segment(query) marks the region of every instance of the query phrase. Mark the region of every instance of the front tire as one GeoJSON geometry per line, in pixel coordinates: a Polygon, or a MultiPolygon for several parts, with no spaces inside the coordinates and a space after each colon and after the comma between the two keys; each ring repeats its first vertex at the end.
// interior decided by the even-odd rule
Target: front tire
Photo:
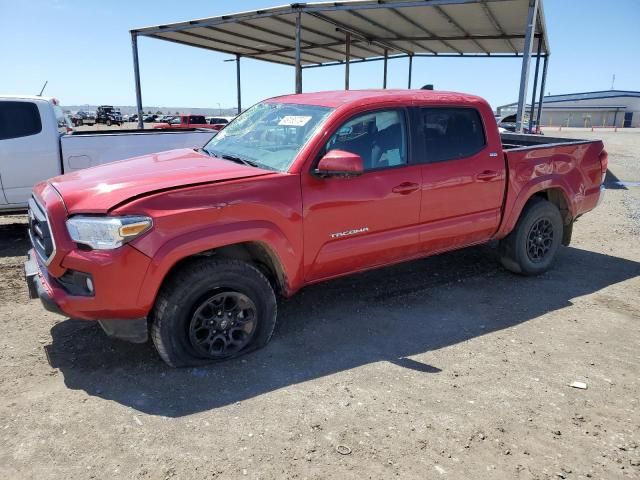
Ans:
{"type": "Polygon", "coordinates": [[[512,272],[524,275],[537,275],[545,272],[552,267],[558,250],[561,244],[563,235],[563,223],[561,215],[557,207],[547,200],[540,198],[534,198],[527,203],[513,231],[500,242],[500,257],[502,265],[512,272]]]}
{"type": "Polygon", "coordinates": [[[262,347],[268,343],[275,329],[277,310],[276,297],[271,285],[265,276],[255,267],[242,261],[226,259],[203,259],[195,260],[180,268],[160,289],[152,315],[151,336],[161,358],[171,367],[184,367],[202,365],[235,357],[262,347]]]}

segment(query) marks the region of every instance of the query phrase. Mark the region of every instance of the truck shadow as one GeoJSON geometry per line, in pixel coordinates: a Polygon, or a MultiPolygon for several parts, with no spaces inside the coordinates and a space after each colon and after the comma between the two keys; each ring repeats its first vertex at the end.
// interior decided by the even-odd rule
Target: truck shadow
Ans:
{"type": "Polygon", "coordinates": [[[145,413],[170,417],[178,417],[216,408],[245,400],[296,384],[375,362],[385,361],[429,375],[441,372],[437,365],[430,365],[408,357],[439,349],[522,323],[570,305],[573,298],[592,293],[640,274],[640,263],[624,259],[574,248],[563,249],[555,269],[541,277],[529,278],[514,276],[497,266],[494,252],[487,247],[477,247],[361,274],[306,288],[292,299],[281,303],[278,328],[271,343],[264,349],[226,363],[193,369],[170,369],[163,364],[150,345],[133,345],[108,339],[93,322],[66,320],[52,327],[52,344],[45,347],[51,365],[62,372],[67,387],[128,406],[145,413]]]}

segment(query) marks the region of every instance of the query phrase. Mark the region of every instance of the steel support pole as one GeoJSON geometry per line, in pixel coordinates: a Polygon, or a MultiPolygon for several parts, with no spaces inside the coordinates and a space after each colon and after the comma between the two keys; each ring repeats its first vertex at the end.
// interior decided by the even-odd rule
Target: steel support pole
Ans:
{"type": "Polygon", "coordinates": [[[302,93],[302,77],[301,54],[301,14],[299,11],[296,16],[295,37],[295,93],[298,94],[302,93]]]}
{"type": "Polygon", "coordinates": [[[133,58],[134,71],[134,75],[136,95],[136,102],[138,117],[138,129],[144,129],[142,104],[140,75],[138,54],[137,39],[137,34],[131,31],[131,38],[133,58]]]}
{"type": "Polygon", "coordinates": [[[549,58],[548,54],[544,56],[543,65],[542,76],[540,88],[537,117],[536,121],[538,126],[542,125],[541,124],[541,116],[543,107],[543,103],[544,93],[546,85],[547,71],[549,58]]]}
{"type": "Polygon", "coordinates": [[[529,7],[528,12],[526,33],[525,37],[521,73],[516,121],[516,133],[522,133],[523,129],[524,117],[526,106],[527,89],[528,85],[530,64],[537,14],[538,0],[529,0],[529,7]]]}
{"type": "Polygon", "coordinates": [[[345,45],[345,90],[349,90],[350,70],[350,56],[351,38],[351,34],[347,32],[345,35],[346,44],[345,45]]]}
{"type": "Polygon", "coordinates": [[[413,55],[410,55],[409,58],[408,80],[408,89],[411,89],[412,81],[412,69],[413,55]]]}
{"type": "Polygon", "coordinates": [[[387,83],[388,63],[388,51],[386,48],[384,51],[383,77],[383,89],[387,89],[387,83]]]}
{"type": "Polygon", "coordinates": [[[236,55],[236,67],[237,99],[237,114],[239,115],[242,111],[241,88],[241,78],[240,55],[236,55]]]}
{"type": "Polygon", "coordinates": [[[538,80],[539,72],[540,60],[541,46],[542,42],[539,40],[538,44],[536,60],[534,76],[534,81],[532,94],[531,101],[530,113],[529,124],[529,130],[531,133],[534,120],[535,108],[536,104],[538,80]]]}

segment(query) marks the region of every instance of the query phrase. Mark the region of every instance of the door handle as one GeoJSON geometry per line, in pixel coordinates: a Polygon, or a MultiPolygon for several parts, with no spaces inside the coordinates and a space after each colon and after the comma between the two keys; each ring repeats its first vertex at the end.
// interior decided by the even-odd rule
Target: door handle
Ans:
{"type": "Polygon", "coordinates": [[[406,195],[415,191],[419,189],[420,188],[419,184],[415,183],[408,182],[404,182],[399,185],[395,186],[392,190],[393,193],[398,193],[404,195],[406,195]]]}
{"type": "Polygon", "coordinates": [[[480,181],[489,181],[496,178],[500,176],[500,172],[495,171],[486,170],[476,175],[476,179],[480,181]]]}

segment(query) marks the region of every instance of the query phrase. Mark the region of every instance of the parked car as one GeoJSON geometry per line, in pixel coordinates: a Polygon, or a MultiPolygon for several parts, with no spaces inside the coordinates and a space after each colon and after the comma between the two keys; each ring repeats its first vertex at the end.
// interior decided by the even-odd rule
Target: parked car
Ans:
{"type": "Polygon", "coordinates": [[[159,123],[153,126],[156,129],[182,129],[203,128],[215,130],[220,130],[214,126],[207,123],[205,117],[201,115],[179,115],[174,117],[171,121],[164,123],[159,123]]]}
{"type": "Polygon", "coordinates": [[[78,111],[70,117],[73,125],[76,127],[86,125],[92,126],[96,123],[96,119],[95,115],[90,112],[82,111],[78,111]]]}
{"type": "Polygon", "coordinates": [[[211,139],[214,133],[205,131],[165,132],[160,131],[130,132],[117,130],[72,132],[71,122],[59,106],[57,100],[41,97],[0,95],[0,212],[17,211],[26,211],[32,188],[36,183],[53,176],[129,157],[179,148],[200,148],[211,139]]]}
{"type": "Polygon", "coordinates": [[[215,130],[220,130],[226,126],[234,117],[230,117],[219,116],[215,117],[207,117],[206,120],[210,125],[212,125],[215,130]]]}
{"type": "Polygon", "coordinates": [[[608,161],[602,142],[506,134],[501,139],[489,104],[479,97],[449,92],[402,90],[307,93],[274,98],[251,107],[198,151],[185,149],[118,162],[51,179],[36,186],[30,204],[30,234],[34,242],[24,269],[32,298],[40,297],[46,309],[77,319],[98,320],[107,334],[139,343],[148,340],[148,324],[159,355],[170,366],[188,366],[230,358],[266,345],[275,329],[277,294],[288,298],[304,286],[360,271],[496,240],[504,267],[522,275],[536,275],[551,269],[561,244],[569,245],[574,221],[598,205],[608,161]]]}
{"type": "Polygon", "coordinates": [[[138,120],[138,115],[136,114],[132,114],[134,115],[129,115],[128,119],[126,120],[129,122],[137,122],[138,120]]]}
{"type": "MultiPolygon", "coordinates": [[[[517,124],[516,123],[516,114],[506,116],[502,117],[496,117],[496,121],[499,129],[505,132],[515,132],[517,124]]],[[[534,125],[530,130],[529,126],[528,119],[524,122],[523,129],[523,133],[530,134],[536,134],[543,135],[542,131],[534,125]]]]}
{"type": "Polygon", "coordinates": [[[97,108],[95,123],[99,123],[104,124],[108,126],[115,125],[121,125],[123,121],[121,112],[112,106],[106,105],[102,105],[97,108]]]}

